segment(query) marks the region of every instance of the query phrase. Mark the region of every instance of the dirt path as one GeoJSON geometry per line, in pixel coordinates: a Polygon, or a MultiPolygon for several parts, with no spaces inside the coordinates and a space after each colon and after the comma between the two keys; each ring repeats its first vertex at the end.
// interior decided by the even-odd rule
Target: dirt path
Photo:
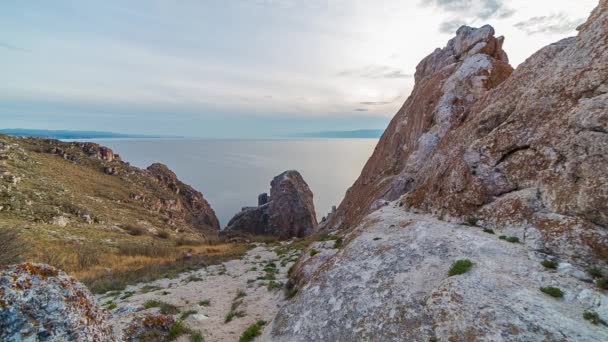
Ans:
{"type": "MultiPolygon", "coordinates": [[[[174,279],[162,279],[148,283],[141,283],[127,288],[122,293],[111,296],[100,295],[98,299],[103,303],[114,302],[116,307],[112,309],[113,316],[112,323],[119,339],[129,338],[122,332],[136,317],[159,313],[160,307],[145,308],[147,302],[156,301],[176,306],[180,313],[174,314],[176,319],[186,312],[191,314],[183,320],[190,329],[200,331],[206,342],[215,341],[237,341],[241,333],[250,325],[260,320],[270,321],[279,309],[287,300],[283,289],[286,282],[288,270],[297,258],[298,252],[294,250],[279,257],[272,249],[263,244],[259,244],[248,252],[243,258],[185,273],[174,279]],[[229,323],[224,322],[234,303],[237,307],[233,310],[236,314],[229,323]]],[[[188,341],[187,336],[183,336],[177,341],[188,341]]]]}

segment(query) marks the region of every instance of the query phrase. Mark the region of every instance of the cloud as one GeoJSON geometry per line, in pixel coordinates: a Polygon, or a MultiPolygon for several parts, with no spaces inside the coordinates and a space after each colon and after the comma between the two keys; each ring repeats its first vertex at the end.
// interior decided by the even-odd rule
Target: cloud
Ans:
{"type": "Polygon", "coordinates": [[[379,79],[384,78],[389,79],[393,79],[412,78],[414,75],[405,73],[400,69],[395,68],[387,66],[375,65],[368,65],[360,68],[341,71],[337,75],[341,77],[351,77],[360,78],[379,79]]]}
{"type": "Polygon", "coordinates": [[[541,33],[550,34],[563,34],[571,32],[575,30],[577,26],[584,22],[586,18],[571,19],[564,13],[559,13],[546,16],[533,17],[527,20],[516,23],[515,27],[529,34],[537,34],[541,33]]]}
{"type": "Polygon", "coordinates": [[[353,110],[355,111],[362,112],[366,112],[369,110],[365,108],[357,108],[355,109],[353,110]]]}
{"type": "Polygon", "coordinates": [[[0,48],[2,48],[10,50],[26,52],[30,52],[32,51],[24,48],[23,48],[10,44],[2,42],[0,42],[0,48]]]}
{"type": "Polygon", "coordinates": [[[431,0],[431,1],[422,1],[421,6],[434,6],[442,10],[450,15],[451,18],[441,23],[439,29],[441,33],[452,34],[461,26],[469,22],[484,21],[495,18],[500,19],[504,19],[512,16],[516,12],[504,4],[503,0],[431,0]]]}

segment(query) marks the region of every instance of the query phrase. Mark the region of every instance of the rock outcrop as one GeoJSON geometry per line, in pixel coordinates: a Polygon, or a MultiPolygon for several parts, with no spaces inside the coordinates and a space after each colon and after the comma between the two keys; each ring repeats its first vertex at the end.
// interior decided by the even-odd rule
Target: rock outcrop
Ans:
{"type": "Polygon", "coordinates": [[[578,37],[565,39],[542,49],[523,63],[513,72],[502,49],[503,38],[494,38],[494,31],[489,25],[478,29],[462,27],[445,48],[436,50],[418,65],[415,76],[416,84],[412,94],[391,122],[361,174],[326,227],[353,228],[369,213],[379,208],[384,202],[400,199],[405,207],[412,207],[441,216],[458,218],[475,217],[485,224],[518,237],[531,246],[585,265],[608,258],[608,126],[608,4],[602,0],[588,21],[580,27],[578,37]]]}
{"type": "Polygon", "coordinates": [[[265,194],[258,195],[258,207],[245,207],[230,220],[224,231],[228,236],[244,234],[275,236],[284,239],[295,237],[303,237],[312,233],[317,224],[313,200],[313,194],[299,172],[290,170],[275,177],[271,182],[270,198],[265,194]]]}
{"type": "Polygon", "coordinates": [[[108,323],[110,315],[106,310],[99,307],[94,298],[86,287],[73,278],[48,265],[25,263],[8,267],[0,272],[0,340],[8,342],[19,341],[113,341],[111,328],[108,323]]]}

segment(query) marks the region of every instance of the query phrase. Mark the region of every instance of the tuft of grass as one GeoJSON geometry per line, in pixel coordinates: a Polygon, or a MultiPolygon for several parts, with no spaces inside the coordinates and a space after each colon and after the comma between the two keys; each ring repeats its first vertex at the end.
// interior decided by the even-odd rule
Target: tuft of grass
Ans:
{"type": "Polygon", "coordinates": [[[594,278],[601,278],[603,275],[602,269],[598,267],[594,266],[587,269],[587,272],[594,278]]]}
{"type": "Polygon", "coordinates": [[[172,341],[183,335],[190,333],[190,329],[186,326],[182,320],[178,320],[173,323],[169,329],[168,334],[168,341],[172,341]]]}
{"type": "Polygon", "coordinates": [[[117,308],[117,304],[113,301],[109,301],[105,303],[101,306],[105,306],[107,310],[115,310],[113,309],[117,308]]]}
{"type": "Polygon", "coordinates": [[[335,242],[333,248],[336,249],[341,249],[343,246],[343,240],[342,238],[338,238],[335,242]]]}
{"type": "Polygon", "coordinates": [[[309,254],[311,257],[319,253],[319,251],[313,248],[313,249],[310,250],[309,254]]]}
{"type": "Polygon", "coordinates": [[[555,287],[549,286],[547,287],[543,287],[539,288],[541,292],[542,292],[556,298],[562,298],[564,294],[562,290],[561,292],[561,289],[555,287]]]}
{"type": "Polygon", "coordinates": [[[189,342],[204,342],[204,339],[202,335],[199,331],[193,331],[195,332],[191,332],[189,336],[189,342]]]}
{"type": "Polygon", "coordinates": [[[294,295],[297,295],[298,291],[298,289],[294,287],[294,288],[290,289],[292,290],[287,291],[286,296],[287,299],[290,299],[296,296],[294,295]]]}
{"type": "Polygon", "coordinates": [[[495,233],[492,229],[486,228],[482,230],[484,231],[483,232],[490,234],[495,234],[495,233]]]}
{"type": "Polygon", "coordinates": [[[121,301],[122,300],[132,297],[135,293],[134,291],[127,291],[121,296],[120,297],[121,301]]]}
{"type": "Polygon", "coordinates": [[[506,241],[512,243],[519,243],[520,241],[521,240],[517,237],[516,237],[511,236],[506,238],[506,241]]]}
{"type": "Polygon", "coordinates": [[[596,286],[601,289],[607,290],[608,288],[608,278],[601,278],[596,280],[596,286]]]}
{"type": "Polygon", "coordinates": [[[162,289],[162,287],[150,285],[144,285],[140,290],[141,293],[147,293],[157,291],[162,289]]]}
{"type": "Polygon", "coordinates": [[[596,325],[600,324],[600,323],[604,325],[608,325],[607,323],[600,318],[598,312],[586,311],[583,313],[583,318],[586,320],[590,321],[592,324],[596,325]]]}
{"type": "Polygon", "coordinates": [[[162,230],[157,233],[157,237],[161,239],[169,239],[170,237],[170,233],[168,231],[162,230]]]}
{"type": "Polygon", "coordinates": [[[210,300],[208,299],[200,301],[199,302],[198,304],[201,306],[205,307],[210,305],[210,300]]]}
{"type": "Polygon", "coordinates": [[[18,229],[14,228],[5,228],[3,226],[0,230],[0,267],[7,265],[19,263],[19,262],[23,261],[28,249],[26,244],[21,239],[18,229]]]}
{"type": "Polygon", "coordinates": [[[545,260],[541,262],[541,265],[545,267],[546,268],[553,269],[557,269],[559,263],[555,261],[545,260]]]}
{"type": "Polygon", "coordinates": [[[267,322],[263,320],[260,320],[255,323],[251,325],[240,335],[239,342],[249,342],[253,341],[256,337],[260,336],[262,331],[262,328],[267,322]]]}
{"type": "Polygon", "coordinates": [[[469,259],[462,259],[455,262],[454,262],[448,272],[448,276],[450,276],[459,275],[467,272],[472,268],[473,264],[469,259]]]}
{"type": "Polygon", "coordinates": [[[281,282],[271,281],[270,281],[267,286],[267,289],[270,291],[282,288],[283,284],[281,282]]]}
{"type": "Polygon", "coordinates": [[[466,218],[464,223],[467,225],[472,226],[477,226],[479,219],[476,217],[474,216],[470,216],[466,218]]]}
{"type": "Polygon", "coordinates": [[[203,281],[204,279],[201,277],[197,275],[191,275],[189,276],[183,280],[184,283],[195,282],[203,281]]]}
{"type": "Polygon", "coordinates": [[[230,322],[236,317],[240,318],[245,316],[245,313],[242,311],[231,311],[226,314],[224,323],[228,323],[230,322]]]}
{"type": "Polygon", "coordinates": [[[130,224],[127,224],[123,226],[123,229],[130,235],[135,236],[139,236],[143,235],[147,233],[147,229],[143,228],[143,227],[130,224]]]}
{"type": "Polygon", "coordinates": [[[504,240],[508,239],[507,238],[507,236],[506,235],[503,235],[499,236],[499,239],[504,240]]]}
{"type": "Polygon", "coordinates": [[[189,311],[182,312],[180,315],[180,320],[185,320],[190,316],[198,313],[197,312],[196,310],[187,310],[189,311]]]}
{"type": "Polygon", "coordinates": [[[244,290],[240,289],[237,292],[235,299],[235,300],[245,297],[247,294],[244,290]]]}
{"type": "Polygon", "coordinates": [[[173,315],[178,313],[179,309],[175,306],[161,301],[155,300],[148,300],[148,301],[144,303],[144,308],[148,309],[149,308],[153,308],[157,307],[160,308],[160,312],[165,315],[173,315]]]}

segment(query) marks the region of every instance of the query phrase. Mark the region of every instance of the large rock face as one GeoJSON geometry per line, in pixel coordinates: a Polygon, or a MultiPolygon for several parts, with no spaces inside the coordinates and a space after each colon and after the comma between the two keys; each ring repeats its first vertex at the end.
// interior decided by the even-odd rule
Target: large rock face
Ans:
{"type": "Polygon", "coordinates": [[[583,271],[563,262],[556,271],[545,268],[539,263],[549,257],[523,244],[510,243],[480,229],[442,222],[428,215],[407,213],[394,202],[370,215],[345,237],[349,243],[333,256],[329,250],[315,255],[309,259],[320,259],[320,263],[304,260],[306,267],[316,267],[316,271],[306,270],[310,277],[300,288],[295,298],[282,308],[265,331],[264,341],[432,341],[495,341],[608,341],[608,326],[595,325],[584,319],[584,312],[593,312],[608,322],[608,296],[587,280],[583,271]],[[449,277],[450,264],[459,259],[468,259],[474,263],[469,272],[449,277]],[[540,287],[555,286],[564,292],[564,298],[554,298],[540,291],[540,287]]]}
{"type": "Polygon", "coordinates": [[[245,208],[231,219],[225,230],[226,234],[233,235],[240,233],[246,233],[256,235],[267,235],[276,236],[284,239],[294,237],[303,237],[312,233],[317,224],[312,192],[298,171],[290,170],[275,177],[271,182],[270,198],[264,194],[259,196],[258,201],[259,207],[245,208]]]}
{"type": "Polygon", "coordinates": [[[108,311],[99,307],[94,298],[86,287],[73,278],[48,265],[26,263],[8,267],[0,272],[0,340],[8,342],[27,341],[113,341],[111,328],[108,323],[110,316],[108,311]]]}
{"type": "Polygon", "coordinates": [[[359,178],[351,188],[328,226],[351,228],[384,202],[401,198],[405,206],[418,208],[435,214],[462,218],[474,216],[521,239],[531,246],[585,264],[608,259],[608,115],[608,2],[602,0],[590,19],[580,27],[578,37],[566,39],[542,49],[523,63],[513,73],[501,48],[503,39],[494,37],[492,28],[488,26],[477,29],[462,27],[444,49],[437,50],[417,65],[416,85],[410,97],[391,122],[359,178]]]}

